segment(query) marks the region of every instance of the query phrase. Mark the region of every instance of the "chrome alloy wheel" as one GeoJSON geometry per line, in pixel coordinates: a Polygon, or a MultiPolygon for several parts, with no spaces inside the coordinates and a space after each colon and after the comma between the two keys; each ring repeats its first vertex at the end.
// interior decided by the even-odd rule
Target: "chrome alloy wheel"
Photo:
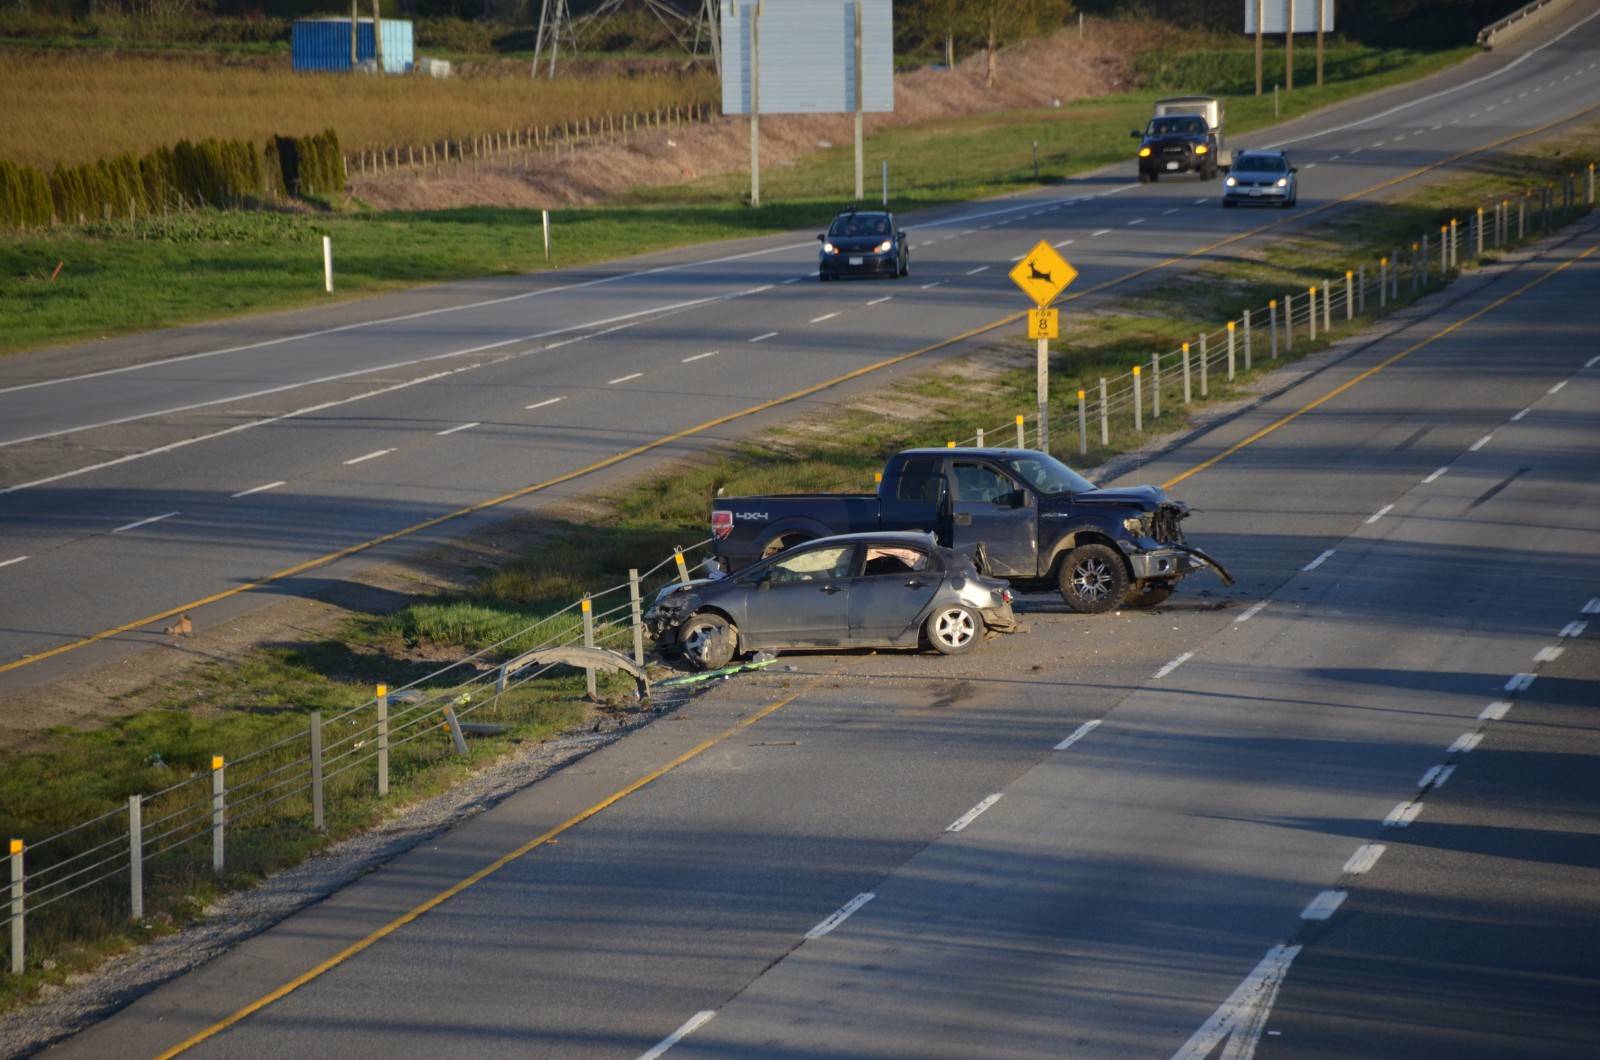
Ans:
{"type": "Polygon", "coordinates": [[[1074,591],[1084,600],[1092,604],[1104,599],[1115,581],[1112,573],[1107,563],[1098,557],[1090,556],[1084,558],[1073,567],[1071,578],[1074,591]]]}
{"type": "Polygon", "coordinates": [[[948,608],[938,614],[933,625],[933,635],[945,648],[958,649],[965,647],[977,636],[977,625],[971,613],[961,608],[948,608]]]}

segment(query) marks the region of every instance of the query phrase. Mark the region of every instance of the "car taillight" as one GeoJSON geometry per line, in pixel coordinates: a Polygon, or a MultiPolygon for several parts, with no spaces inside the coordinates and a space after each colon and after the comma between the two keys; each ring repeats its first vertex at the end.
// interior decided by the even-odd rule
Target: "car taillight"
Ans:
{"type": "Polygon", "coordinates": [[[1000,596],[1003,602],[1008,605],[1014,602],[1014,595],[1008,588],[1000,591],[1000,596]]]}
{"type": "Polygon", "coordinates": [[[711,524],[714,537],[719,540],[728,538],[733,528],[733,512],[724,510],[713,510],[711,524]]]}

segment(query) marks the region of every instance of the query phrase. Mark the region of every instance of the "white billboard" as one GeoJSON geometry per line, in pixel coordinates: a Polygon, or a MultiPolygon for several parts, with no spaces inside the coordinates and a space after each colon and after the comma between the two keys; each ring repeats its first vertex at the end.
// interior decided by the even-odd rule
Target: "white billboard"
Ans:
{"type": "Polygon", "coordinates": [[[1257,4],[1262,6],[1262,32],[1266,34],[1281,34],[1286,32],[1289,18],[1289,5],[1293,3],[1293,29],[1295,33],[1316,31],[1318,12],[1320,7],[1323,32],[1332,32],[1334,28],[1334,16],[1335,0],[1245,0],[1244,33],[1253,35],[1256,31],[1257,4]]]}
{"type": "Polygon", "coordinates": [[[758,9],[760,114],[821,113],[850,113],[857,110],[855,36],[856,8],[860,6],[862,35],[861,110],[869,113],[893,111],[893,24],[890,0],[721,0],[723,114],[751,113],[752,23],[758,9]]]}

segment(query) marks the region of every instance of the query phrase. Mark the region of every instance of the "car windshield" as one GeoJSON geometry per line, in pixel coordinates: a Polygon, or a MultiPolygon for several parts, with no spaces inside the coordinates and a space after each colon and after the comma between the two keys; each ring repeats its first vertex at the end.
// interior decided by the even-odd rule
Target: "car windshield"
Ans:
{"type": "Polygon", "coordinates": [[[1008,466],[1041,494],[1073,493],[1094,490],[1094,485],[1064,464],[1052,457],[1041,455],[1014,458],[1006,462],[1008,466]]]}
{"type": "Polygon", "coordinates": [[[1149,127],[1148,135],[1156,136],[1177,134],[1182,135],[1206,133],[1206,125],[1203,118],[1195,117],[1178,117],[1176,118],[1161,118],[1152,120],[1149,127]]]}
{"type": "Polygon", "coordinates": [[[829,231],[831,236],[842,237],[883,236],[889,233],[889,221],[884,215],[848,215],[835,219],[829,231]]]}
{"type": "Polygon", "coordinates": [[[1287,169],[1283,156],[1251,156],[1241,155],[1236,161],[1234,168],[1238,171],[1247,172],[1282,173],[1287,169]]]}

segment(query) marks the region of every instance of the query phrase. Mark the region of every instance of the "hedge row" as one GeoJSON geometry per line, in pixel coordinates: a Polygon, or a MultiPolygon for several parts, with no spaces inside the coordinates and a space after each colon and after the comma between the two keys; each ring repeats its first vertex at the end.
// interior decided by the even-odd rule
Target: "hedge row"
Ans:
{"type": "Polygon", "coordinates": [[[231,207],[294,195],[331,193],[344,189],[343,161],[336,133],[332,130],[306,137],[272,137],[262,149],[247,141],[210,139],[160,148],[139,158],[127,153],[108,160],[68,167],[59,165],[48,175],[32,168],[0,161],[0,226],[15,228],[38,227],[60,222],[68,223],[200,205],[231,207]]]}

